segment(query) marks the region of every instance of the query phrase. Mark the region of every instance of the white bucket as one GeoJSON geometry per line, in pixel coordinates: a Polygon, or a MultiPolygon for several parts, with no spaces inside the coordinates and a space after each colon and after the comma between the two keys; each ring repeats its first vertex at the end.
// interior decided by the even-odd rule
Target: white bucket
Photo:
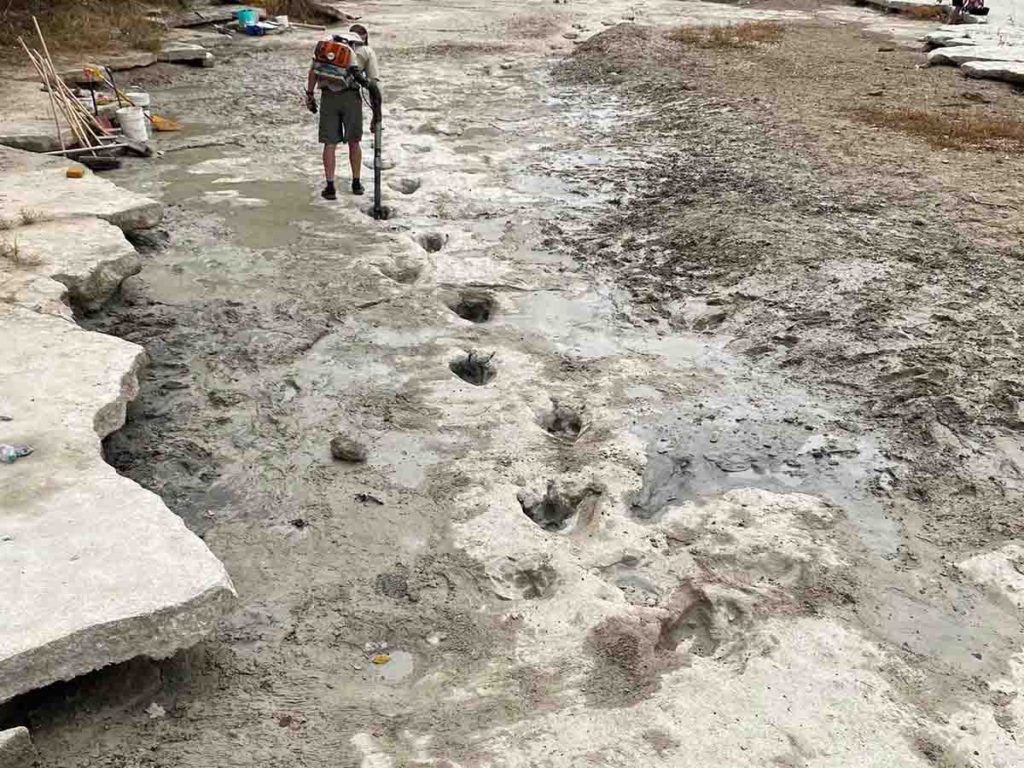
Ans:
{"type": "Polygon", "coordinates": [[[148,93],[137,91],[128,91],[125,95],[132,103],[135,106],[146,108],[150,106],[150,97],[148,93]]]}
{"type": "Polygon", "coordinates": [[[273,21],[281,27],[284,28],[289,28],[289,19],[287,15],[279,15],[274,17],[273,21]]]}
{"type": "Polygon", "coordinates": [[[117,109],[116,116],[125,138],[137,141],[147,141],[149,137],[146,124],[146,119],[142,108],[137,106],[117,109]]]}
{"type": "Polygon", "coordinates": [[[125,94],[127,98],[134,106],[142,108],[144,113],[148,116],[150,113],[150,96],[148,93],[139,91],[130,91],[125,94]]]}

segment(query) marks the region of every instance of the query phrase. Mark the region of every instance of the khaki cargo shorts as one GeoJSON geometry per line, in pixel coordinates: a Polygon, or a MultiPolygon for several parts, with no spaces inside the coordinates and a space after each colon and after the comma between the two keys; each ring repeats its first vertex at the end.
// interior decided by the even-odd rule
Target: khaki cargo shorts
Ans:
{"type": "Polygon", "coordinates": [[[323,144],[335,144],[361,141],[363,129],[362,100],[359,89],[332,91],[325,88],[321,90],[322,95],[319,116],[319,142],[323,144]]]}

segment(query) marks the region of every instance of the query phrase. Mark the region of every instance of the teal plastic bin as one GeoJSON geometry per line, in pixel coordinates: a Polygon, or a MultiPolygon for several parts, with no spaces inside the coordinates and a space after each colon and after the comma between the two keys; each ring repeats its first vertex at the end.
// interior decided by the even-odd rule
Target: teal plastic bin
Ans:
{"type": "Polygon", "coordinates": [[[241,9],[235,12],[235,17],[238,23],[239,27],[243,28],[248,26],[257,24],[259,20],[258,13],[255,9],[241,9]]]}

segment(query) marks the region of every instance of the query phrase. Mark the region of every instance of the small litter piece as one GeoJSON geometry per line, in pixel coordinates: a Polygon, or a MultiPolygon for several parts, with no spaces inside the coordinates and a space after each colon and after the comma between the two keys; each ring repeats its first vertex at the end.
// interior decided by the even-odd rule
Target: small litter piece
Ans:
{"type": "Polygon", "coordinates": [[[383,665],[388,663],[391,659],[390,655],[386,654],[379,654],[374,656],[371,660],[373,664],[378,665],[383,665]]]}
{"type": "Polygon", "coordinates": [[[164,717],[166,713],[165,709],[157,702],[153,702],[144,710],[150,719],[156,719],[164,717]]]}
{"type": "Polygon", "coordinates": [[[85,173],[85,168],[79,165],[75,165],[67,168],[66,174],[67,178],[75,179],[79,179],[84,177],[85,173]]]}
{"type": "Polygon", "coordinates": [[[29,455],[34,451],[31,447],[23,445],[0,444],[0,463],[8,464],[12,464],[18,459],[29,455]]]}
{"type": "Polygon", "coordinates": [[[384,501],[376,496],[368,493],[361,493],[355,493],[354,499],[362,503],[370,503],[378,505],[383,505],[384,501]]]}

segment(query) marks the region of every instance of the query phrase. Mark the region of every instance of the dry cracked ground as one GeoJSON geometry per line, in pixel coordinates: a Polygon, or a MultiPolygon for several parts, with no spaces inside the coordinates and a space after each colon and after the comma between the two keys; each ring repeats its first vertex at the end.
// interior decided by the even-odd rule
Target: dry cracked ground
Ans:
{"type": "Polygon", "coordinates": [[[167,235],[142,242],[146,264],[113,305],[82,322],[145,345],[152,362],[126,427],[107,441],[107,457],[121,472],[160,494],[228,567],[241,601],[213,638],[165,663],[136,661],[21,698],[11,715],[30,725],[46,766],[1010,766],[1024,764],[1024,661],[1021,629],[1024,390],[1020,346],[1024,160],[1015,139],[923,136],[919,125],[1008,124],[1020,114],[1020,94],[1003,85],[965,80],[955,70],[919,68],[923,55],[867,33],[868,12],[802,6],[737,8],[696,3],[512,4],[363,4],[384,67],[387,107],[384,153],[390,221],[372,222],[356,198],[321,202],[312,125],[298,99],[311,36],[221,50],[215,70],[149,72],[147,88],[190,129],[165,143],[161,159],[119,172],[115,180],[168,204],[167,235]],[[328,443],[340,433],[366,442],[367,463],[332,462],[328,443]],[[744,39],[676,27],[776,18],[744,39]]]}

